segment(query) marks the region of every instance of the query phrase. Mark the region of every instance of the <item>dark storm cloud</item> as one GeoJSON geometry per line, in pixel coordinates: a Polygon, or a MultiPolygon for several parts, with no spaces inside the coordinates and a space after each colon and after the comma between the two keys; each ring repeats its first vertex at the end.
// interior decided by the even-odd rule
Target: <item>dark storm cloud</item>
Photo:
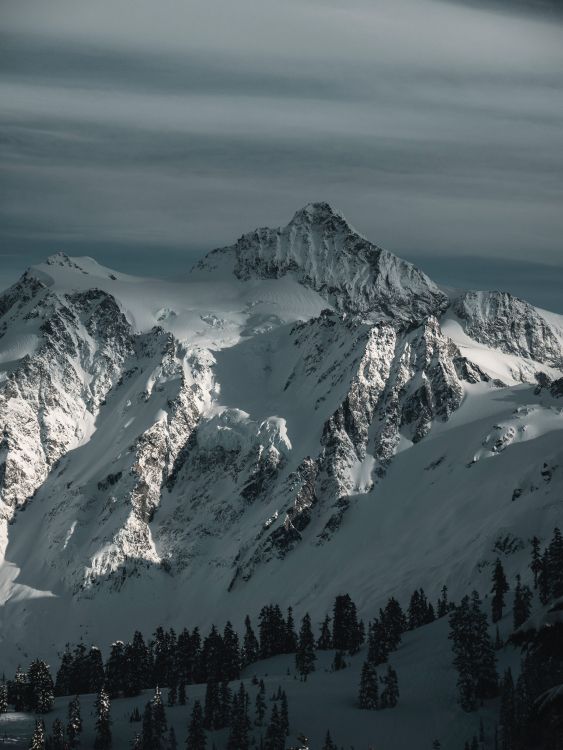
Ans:
{"type": "Polygon", "coordinates": [[[490,13],[439,0],[374,0],[370,2],[289,2],[211,0],[205,4],[168,0],[158,5],[147,0],[78,4],[65,0],[23,2],[5,6],[0,49],[0,158],[2,198],[0,205],[0,252],[4,253],[4,279],[21,256],[22,265],[61,247],[72,253],[87,252],[115,265],[137,262],[140,271],[151,270],[151,247],[166,250],[174,270],[208,248],[226,243],[257,224],[284,223],[304,201],[326,199],[334,203],[371,239],[413,259],[441,258],[433,275],[446,277],[454,257],[492,257],[561,264],[563,145],[562,27],[538,17],[490,13]]]}

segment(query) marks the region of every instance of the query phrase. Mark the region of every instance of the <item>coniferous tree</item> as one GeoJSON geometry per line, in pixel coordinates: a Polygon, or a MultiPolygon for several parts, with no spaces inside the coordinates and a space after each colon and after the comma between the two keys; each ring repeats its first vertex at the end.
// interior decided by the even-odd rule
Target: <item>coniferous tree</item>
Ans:
{"type": "Polygon", "coordinates": [[[398,601],[392,596],[388,601],[384,609],[380,611],[379,621],[382,626],[388,651],[393,651],[397,649],[400,644],[402,635],[407,629],[407,620],[398,601]]]}
{"type": "Polygon", "coordinates": [[[397,672],[388,664],[387,673],[382,679],[384,686],[381,696],[380,702],[381,708],[392,708],[397,705],[399,696],[399,689],[397,672]]]}
{"type": "Polygon", "coordinates": [[[125,655],[125,644],[121,641],[116,641],[111,646],[110,654],[106,666],[106,671],[105,688],[110,698],[118,697],[124,691],[125,685],[126,666],[125,655]]]}
{"type": "Polygon", "coordinates": [[[219,708],[216,720],[218,728],[223,728],[229,725],[231,714],[232,694],[227,682],[223,681],[220,687],[219,694],[219,708]]]}
{"type": "Polygon", "coordinates": [[[284,750],[285,746],[285,733],[281,724],[277,704],[273,705],[269,723],[267,728],[264,746],[266,750],[284,750]]]}
{"type": "Polygon", "coordinates": [[[493,645],[488,634],[486,615],[481,611],[481,603],[477,592],[473,592],[472,599],[465,595],[460,604],[450,615],[450,638],[453,642],[454,664],[458,672],[458,688],[460,703],[465,711],[474,711],[483,699],[493,697],[497,690],[496,660],[493,645]]]}
{"type": "Polygon", "coordinates": [[[286,622],[286,638],[285,653],[295,653],[297,649],[298,640],[297,635],[295,631],[293,612],[292,607],[289,607],[286,622]]]}
{"type": "Polygon", "coordinates": [[[142,750],[153,750],[155,744],[154,735],[153,708],[151,702],[147,702],[143,713],[142,734],[141,736],[142,740],[142,750]]]}
{"type": "Polygon", "coordinates": [[[441,594],[437,604],[437,617],[440,618],[444,617],[449,611],[448,596],[448,590],[446,585],[444,585],[441,590],[441,594]]]}
{"type": "Polygon", "coordinates": [[[223,634],[223,658],[222,675],[219,676],[230,681],[240,678],[241,660],[241,656],[240,652],[239,639],[233,628],[231,623],[227,620],[223,634]]]}
{"type": "Polygon", "coordinates": [[[79,744],[79,740],[82,729],[82,722],[80,710],[80,704],[79,697],[77,696],[69,702],[68,709],[67,735],[69,747],[74,748],[79,744]]]}
{"type": "Polygon", "coordinates": [[[539,596],[541,603],[545,605],[549,602],[551,595],[550,572],[549,558],[548,549],[545,549],[542,555],[541,562],[541,567],[538,576],[538,582],[539,596]]]}
{"type": "Polygon", "coordinates": [[[389,652],[386,629],[378,619],[374,619],[369,625],[368,634],[368,660],[376,666],[385,662],[387,659],[389,652]]]}
{"type": "Polygon", "coordinates": [[[257,693],[255,703],[255,722],[257,726],[262,726],[264,718],[266,711],[266,705],[264,696],[263,683],[257,693]]]}
{"type": "Polygon", "coordinates": [[[327,730],[325,737],[325,739],[323,745],[322,750],[338,750],[337,746],[333,741],[331,736],[330,731],[327,730]]]}
{"type": "Polygon", "coordinates": [[[108,692],[102,687],[98,694],[95,706],[96,710],[96,732],[94,744],[95,750],[105,750],[111,747],[112,742],[111,733],[110,706],[110,700],[108,692]]]}
{"type": "Polygon", "coordinates": [[[245,619],[245,632],[243,642],[242,660],[245,666],[247,666],[257,661],[259,657],[259,645],[252,626],[249,615],[247,615],[245,619]]]}
{"type": "Polygon", "coordinates": [[[2,683],[0,686],[0,714],[8,712],[8,692],[6,684],[2,683]]]}
{"type": "Polygon", "coordinates": [[[141,734],[137,733],[136,733],[133,738],[132,742],[131,743],[131,749],[134,750],[143,750],[143,742],[141,734]]]}
{"type": "Polygon", "coordinates": [[[333,648],[332,636],[331,632],[330,627],[331,618],[327,615],[324,620],[321,626],[320,634],[316,644],[317,650],[329,650],[333,648]]]}
{"type": "Polygon", "coordinates": [[[299,636],[298,649],[295,657],[296,669],[305,681],[308,675],[315,669],[316,654],[315,653],[315,642],[311,627],[311,619],[307,612],[302,620],[299,636]]]}
{"type": "Polygon", "coordinates": [[[347,663],[344,657],[344,652],[340,651],[336,651],[333,659],[331,667],[332,671],[339,671],[347,667],[347,663]]]}
{"type": "Polygon", "coordinates": [[[497,623],[495,634],[495,638],[494,647],[496,651],[500,650],[503,648],[504,644],[502,638],[501,639],[499,628],[497,623]]]}
{"type": "Polygon", "coordinates": [[[34,732],[31,741],[30,746],[30,750],[45,750],[45,744],[46,740],[45,731],[45,726],[43,720],[36,720],[34,732]]]}
{"type": "Polygon", "coordinates": [[[63,724],[60,719],[55,719],[52,726],[52,730],[50,744],[50,750],[65,750],[65,737],[64,728],[63,724]]]}
{"type": "Polygon", "coordinates": [[[156,750],[162,747],[165,733],[167,728],[167,723],[161,691],[157,685],[152,701],[153,740],[155,749],[156,750]]]}
{"type": "Polygon", "coordinates": [[[379,692],[377,671],[374,663],[367,659],[364,663],[362,669],[359,690],[358,703],[360,708],[370,710],[375,710],[379,708],[379,692]]]}
{"type": "MultiPolygon", "coordinates": [[[[93,693],[97,693],[104,684],[105,679],[105,675],[102,655],[100,649],[92,645],[85,659],[85,681],[86,683],[85,692],[93,693]]],[[[77,692],[75,690],[70,692],[77,692]]]]}
{"type": "Polygon", "coordinates": [[[193,707],[186,744],[186,750],[206,750],[207,743],[205,731],[203,725],[203,712],[200,702],[196,700],[193,707]]]}
{"type": "Polygon", "coordinates": [[[538,537],[534,536],[531,541],[531,547],[532,545],[530,568],[533,574],[534,580],[534,588],[537,589],[538,585],[538,578],[541,571],[542,565],[541,558],[540,541],[538,537]]]}
{"type": "Polygon", "coordinates": [[[37,659],[31,663],[27,674],[30,691],[30,709],[36,713],[44,714],[52,710],[54,702],[54,684],[47,665],[44,661],[37,659]]]}
{"type": "Polygon", "coordinates": [[[497,558],[495,564],[492,581],[492,586],[491,593],[493,593],[493,597],[491,602],[492,614],[492,620],[494,624],[501,619],[505,602],[504,596],[508,592],[509,588],[508,582],[506,578],[502,564],[499,558],[497,558]]]}
{"type": "Polygon", "coordinates": [[[248,716],[248,697],[242,683],[241,683],[237,692],[233,697],[232,701],[231,720],[231,727],[227,745],[227,750],[248,750],[249,744],[249,738],[250,722],[248,716]]]}
{"type": "Polygon", "coordinates": [[[515,629],[519,628],[529,617],[531,611],[532,593],[528,586],[521,584],[521,580],[519,575],[516,576],[517,581],[514,594],[513,613],[513,623],[515,629]]]}
{"type": "Polygon", "coordinates": [[[514,750],[515,745],[516,723],[515,689],[512,674],[509,668],[505,673],[502,681],[501,690],[501,704],[500,711],[501,733],[501,746],[502,750],[514,750]]]}
{"type": "Polygon", "coordinates": [[[73,659],[70,649],[69,644],[67,644],[62,656],[60,665],[56,675],[54,692],[56,696],[60,696],[69,695],[71,692],[71,678],[73,659]]]}
{"type": "Polygon", "coordinates": [[[220,711],[219,694],[219,689],[217,683],[213,681],[209,681],[206,686],[206,690],[204,704],[204,728],[210,730],[218,728],[220,711]]]}
{"type": "Polygon", "coordinates": [[[279,714],[280,722],[280,726],[285,736],[289,736],[290,730],[287,695],[283,690],[281,697],[279,714]]]}
{"type": "Polygon", "coordinates": [[[333,648],[344,651],[349,651],[352,653],[356,653],[362,642],[360,622],[358,622],[356,606],[348,594],[336,596],[333,611],[333,648]]]}

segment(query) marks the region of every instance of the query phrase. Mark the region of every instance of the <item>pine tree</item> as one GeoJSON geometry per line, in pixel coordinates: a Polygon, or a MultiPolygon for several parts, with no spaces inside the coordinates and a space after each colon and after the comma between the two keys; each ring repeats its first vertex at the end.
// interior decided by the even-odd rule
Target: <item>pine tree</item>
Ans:
{"type": "Polygon", "coordinates": [[[339,671],[346,668],[347,664],[344,657],[344,653],[341,651],[336,651],[333,658],[332,667],[331,666],[332,671],[339,671]]]}
{"type": "Polygon", "coordinates": [[[298,640],[294,625],[293,611],[291,607],[289,607],[286,622],[286,640],[285,653],[295,653],[297,649],[298,640]]]}
{"type": "Polygon", "coordinates": [[[331,736],[330,731],[327,730],[322,750],[338,750],[337,746],[333,741],[331,736]]]}
{"type": "Polygon", "coordinates": [[[508,592],[509,587],[500,559],[497,557],[495,564],[492,581],[493,585],[491,591],[493,594],[491,605],[492,609],[492,619],[493,623],[498,622],[502,617],[503,608],[505,603],[504,595],[508,592]]]}
{"type": "Polygon", "coordinates": [[[481,603],[477,592],[473,592],[471,601],[466,595],[458,606],[450,615],[450,638],[453,642],[454,664],[458,672],[458,688],[460,703],[465,711],[474,711],[483,699],[493,697],[497,691],[496,658],[492,642],[488,634],[486,615],[481,611],[481,603]]]}
{"type": "Polygon", "coordinates": [[[494,647],[496,651],[500,650],[502,649],[504,644],[502,638],[501,639],[499,628],[497,623],[495,634],[495,638],[494,647]]]}
{"type": "Polygon", "coordinates": [[[385,640],[388,651],[393,651],[397,649],[400,644],[402,635],[407,629],[407,620],[398,601],[392,596],[388,601],[384,609],[380,611],[379,621],[383,629],[385,636],[385,640]]]}
{"type": "Polygon", "coordinates": [[[533,574],[534,580],[534,588],[537,589],[538,585],[538,578],[542,567],[540,545],[540,541],[538,537],[534,536],[531,541],[532,548],[531,557],[530,568],[533,574]]]}
{"type": "Polygon", "coordinates": [[[266,705],[264,697],[264,692],[262,686],[258,691],[256,696],[255,705],[255,724],[258,726],[262,726],[266,710],[266,705]]]}
{"type": "Polygon", "coordinates": [[[73,660],[73,657],[70,651],[69,644],[67,644],[64,652],[61,658],[61,663],[57,672],[55,683],[55,695],[58,696],[69,695],[71,692],[71,683],[70,685],[73,660]]]}
{"type": "Polygon", "coordinates": [[[98,694],[95,706],[96,710],[96,732],[94,746],[96,750],[104,750],[111,747],[112,741],[111,737],[110,702],[109,695],[103,687],[98,694]]]}
{"type": "Polygon", "coordinates": [[[327,615],[324,620],[321,626],[320,634],[316,644],[317,650],[329,650],[333,648],[332,637],[330,626],[331,618],[327,615]]]}
{"type": "Polygon", "coordinates": [[[28,681],[30,686],[31,702],[31,711],[42,714],[47,713],[52,710],[54,703],[54,684],[47,665],[44,661],[37,659],[32,662],[28,671],[28,681]]]}
{"type": "Polygon", "coordinates": [[[290,730],[287,695],[284,690],[281,697],[279,716],[280,720],[280,726],[285,736],[289,736],[290,730]]]}
{"type": "Polygon", "coordinates": [[[8,712],[8,692],[6,684],[2,683],[0,686],[0,714],[8,712]]]}
{"type": "Polygon", "coordinates": [[[315,645],[314,638],[311,627],[311,619],[307,612],[302,620],[299,636],[299,640],[297,652],[295,657],[296,669],[305,681],[308,675],[315,669],[315,664],[316,656],[314,647],[315,645]]]}
{"type": "Polygon", "coordinates": [[[333,611],[333,648],[344,651],[349,651],[352,653],[356,653],[362,643],[360,625],[357,618],[357,611],[354,603],[348,594],[336,596],[333,611]]]}
{"type": "Polygon", "coordinates": [[[162,747],[164,741],[164,737],[167,727],[167,722],[161,692],[157,685],[152,701],[152,712],[153,734],[153,741],[155,750],[157,750],[162,747]]]}
{"type": "Polygon", "coordinates": [[[65,739],[64,728],[63,724],[60,719],[55,719],[52,726],[52,730],[50,746],[50,750],[65,750],[65,739]]]}
{"type": "Polygon", "coordinates": [[[545,549],[542,555],[541,562],[541,567],[538,576],[538,581],[539,597],[542,604],[547,604],[551,597],[551,592],[550,569],[548,549],[545,549]]]}
{"type": "Polygon", "coordinates": [[[387,672],[383,679],[384,688],[381,694],[381,701],[380,699],[381,708],[392,708],[397,705],[399,696],[399,690],[397,672],[388,664],[387,672]]]}
{"type": "Polygon", "coordinates": [[[31,741],[30,746],[30,750],[45,750],[45,726],[43,720],[36,720],[34,732],[31,741]]]}
{"type": "Polygon", "coordinates": [[[389,653],[389,649],[386,630],[382,623],[376,618],[370,623],[368,631],[368,660],[376,666],[385,662],[389,653]]]}
{"type": "Polygon", "coordinates": [[[449,607],[448,602],[448,590],[446,585],[444,585],[441,590],[441,595],[437,605],[437,614],[438,618],[444,617],[448,612],[449,607]]]}
{"type": "Polygon", "coordinates": [[[229,725],[231,714],[231,710],[232,698],[231,691],[226,680],[220,685],[219,698],[219,708],[216,720],[217,728],[223,728],[229,725]]]}
{"type": "Polygon", "coordinates": [[[125,687],[125,677],[127,673],[125,654],[125,644],[121,641],[117,641],[112,644],[109,657],[106,666],[106,671],[105,689],[111,698],[118,697],[125,687]]]}
{"type": "Polygon", "coordinates": [[[155,744],[154,737],[153,710],[151,702],[147,702],[144,709],[142,724],[142,750],[153,750],[155,744]]]}
{"type": "Polygon", "coordinates": [[[231,623],[227,620],[223,634],[223,661],[221,677],[230,681],[240,678],[241,658],[238,635],[235,632],[231,623]]]}
{"type": "Polygon", "coordinates": [[[209,681],[206,686],[206,689],[204,705],[204,728],[210,730],[218,728],[220,708],[219,699],[219,691],[217,683],[213,681],[209,681]]]}
{"type": "Polygon", "coordinates": [[[514,593],[513,614],[513,623],[515,629],[519,628],[529,617],[531,611],[532,593],[528,586],[521,584],[521,580],[519,574],[516,577],[517,582],[514,593]]]}
{"type": "Polygon", "coordinates": [[[186,750],[206,750],[206,736],[203,725],[203,712],[200,702],[196,700],[193,707],[186,745],[186,750]]]}
{"type": "Polygon", "coordinates": [[[233,696],[232,704],[231,719],[231,728],[227,745],[227,750],[248,750],[249,744],[249,738],[250,722],[248,716],[248,696],[241,682],[238,692],[233,696]]]}
{"type": "Polygon", "coordinates": [[[379,697],[378,678],[375,664],[368,659],[364,663],[362,669],[359,689],[358,704],[361,709],[374,710],[379,709],[379,697]]]}
{"type": "Polygon", "coordinates": [[[502,750],[513,750],[516,730],[516,721],[515,692],[512,674],[509,668],[504,675],[501,688],[501,696],[500,719],[502,729],[501,738],[501,746],[502,750]]]}
{"type": "Polygon", "coordinates": [[[80,704],[79,697],[77,696],[69,702],[68,708],[68,712],[67,735],[69,747],[74,749],[78,744],[80,735],[82,731],[82,722],[80,710],[80,704]]]}
{"type": "MultiPolygon", "coordinates": [[[[100,649],[92,645],[85,659],[84,670],[85,692],[92,693],[98,693],[105,681],[105,675],[102,655],[100,649]]],[[[143,684],[139,684],[139,691],[143,684]]]]}
{"type": "Polygon", "coordinates": [[[270,720],[267,728],[264,746],[266,750],[284,750],[285,746],[285,733],[281,724],[278,709],[276,704],[273,705],[270,720]]]}
{"type": "Polygon", "coordinates": [[[258,641],[253,630],[249,616],[247,615],[245,619],[245,632],[243,642],[243,654],[242,659],[245,666],[247,666],[257,661],[259,657],[259,646],[258,641]]]}

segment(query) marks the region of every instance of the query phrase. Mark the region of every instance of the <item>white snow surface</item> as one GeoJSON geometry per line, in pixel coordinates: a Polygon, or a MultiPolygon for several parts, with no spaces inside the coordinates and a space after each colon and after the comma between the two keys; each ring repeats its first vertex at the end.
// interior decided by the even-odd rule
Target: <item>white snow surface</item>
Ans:
{"type": "Polygon", "coordinates": [[[6,671],[37,653],[52,659],[65,642],[82,639],[102,644],[130,637],[136,626],[148,634],[157,624],[203,626],[230,618],[240,629],[246,612],[255,617],[262,604],[275,601],[320,620],[338,593],[349,592],[368,619],[391,594],[404,601],[418,585],[434,597],[445,582],[453,597],[489,588],[490,566],[500,554],[508,572],[523,572],[532,534],[545,541],[563,517],[563,401],[536,384],[536,372],[559,379],[563,318],[502,297],[503,324],[480,313],[474,319],[468,302],[461,318],[456,302],[413,267],[360,238],[331,207],[322,204],[299,211],[288,227],[248,234],[235,246],[213,253],[182,281],[167,282],[118,273],[87,259],[58,254],[30,270],[0,300],[0,461],[3,552],[0,573],[0,630],[6,671]],[[521,315],[529,315],[534,340],[521,334],[521,315]]]}

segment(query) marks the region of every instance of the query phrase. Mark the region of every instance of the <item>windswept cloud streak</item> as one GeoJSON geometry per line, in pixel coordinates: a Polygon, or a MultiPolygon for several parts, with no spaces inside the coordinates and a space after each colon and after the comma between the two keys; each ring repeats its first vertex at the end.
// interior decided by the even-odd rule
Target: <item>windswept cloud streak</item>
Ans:
{"type": "Polygon", "coordinates": [[[445,277],[453,259],[460,256],[506,258],[562,265],[563,145],[563,27],[552,12],[527,14],[505,3],[500,13],[448,0],[388,0],[273,3],[268,0],[211,0],[206,4],[176,0],[78,4],[69,0],[25,0],[5,6],[0,49],[0,166],[1,170],[0,243],[7,265],[27,262],[61,247],[72,253],[113,254],[117,263],[136,254],[146,268],[149,248],[169,251],[188,268],[195,254],[229,241],[254,225],[283,223],[302,202],[321,199],[333,202],[369,237],[408,258],[440,258],[445,277]]]}

